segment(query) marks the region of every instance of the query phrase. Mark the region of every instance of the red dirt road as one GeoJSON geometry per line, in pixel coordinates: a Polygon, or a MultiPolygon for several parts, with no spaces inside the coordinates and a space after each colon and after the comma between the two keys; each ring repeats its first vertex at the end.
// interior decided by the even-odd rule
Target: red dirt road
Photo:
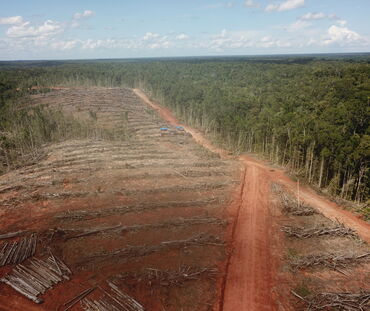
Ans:
{"type": "MultiPolygon", "coordinates": [[[[289,310],[288,306],[283,306],[278,300],[273,290],[277,285],[284,286],[284,284],[278,284],[278,274],[280,247],[280,237],[276,219],[273,215],[272,204],[270,198],[270,185],[272,181],[280,183],[289,189],[292,193],[296,193],[296,183],[287,176],[283,170],[273,169],[266,164],[243,154],[239,159],[246,171],[240,196],[236,203],[238,204],[238,211],[233,224],[232,243],[232,252],[226,267],[226,279],[220,295],[220,311],[254,311],[289,310]]],[[[348,227],[355,229],[363,240],[370,242],[370,225],[351,213],[342,209],[341,207],[317,194],[311,189],[307,187],[300,187],[300,198],[320,211],[325,216],[333,220],[337,219],[348,227]]],[[[133,91],[145,102],[153,108],[166,120],[174,126],[181,125],[169,110],[154,103],[140,90],[136,89],[133,91]]],[[[186,126],[182,125],[195,139],[199,143],[210,150],[218,153],[223,157],[228,157],[228,152],[214,146],[199,132],[186,126]]]]}

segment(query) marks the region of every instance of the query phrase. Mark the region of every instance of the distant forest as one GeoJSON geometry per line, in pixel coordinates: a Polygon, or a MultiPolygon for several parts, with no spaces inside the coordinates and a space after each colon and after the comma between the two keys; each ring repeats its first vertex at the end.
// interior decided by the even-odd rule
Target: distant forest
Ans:
{"type": "Polygon", "coordinates": [[[170,108],[185,122],[202,130],[234,152],[251,152],[263,155],[272,161],[288,168],[295,176],[332,194],[348,200],[363,202],[369,199],[370,181],[369,160],[370,156],[370,55],[348,57],[323,57],[211,58],[169,59],[157,60],[115,60],[54,62],[20,62],[0,63],[0,150],[3,154],[7,146],[7,110],[24,102],[27,95],[33,92],[46,92],[51,86],[99,86],[136,87],[145,90],[153,99],[170,108]]]}

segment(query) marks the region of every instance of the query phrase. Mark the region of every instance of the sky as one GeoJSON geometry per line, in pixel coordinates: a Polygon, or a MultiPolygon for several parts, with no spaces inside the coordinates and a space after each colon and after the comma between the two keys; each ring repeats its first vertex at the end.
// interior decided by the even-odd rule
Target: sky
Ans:
{"type": "Polygon", "coordinates": [[[221,55],[246,55],[326,53],[370,52],[370,0],[237,0],[233,1],[203,0],[62,0],[0,0],[0,60],[74,59],[115,58],[196,56],[221,55]]]}

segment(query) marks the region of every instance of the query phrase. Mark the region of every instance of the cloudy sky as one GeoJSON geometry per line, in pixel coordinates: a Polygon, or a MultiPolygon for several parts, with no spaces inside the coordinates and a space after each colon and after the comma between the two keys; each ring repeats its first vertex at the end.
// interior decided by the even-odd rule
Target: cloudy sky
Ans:
{"type": "Polygon", "coordinates": [[[0,0],[0,60],[37,59],[123,58],[136,57],[219,55],[241,55],[303,53],[353,52],[370,52],[370,0],[238,0],[232,1],[210,0],[73,0],[56,1],[52,0],[0,0]]]}

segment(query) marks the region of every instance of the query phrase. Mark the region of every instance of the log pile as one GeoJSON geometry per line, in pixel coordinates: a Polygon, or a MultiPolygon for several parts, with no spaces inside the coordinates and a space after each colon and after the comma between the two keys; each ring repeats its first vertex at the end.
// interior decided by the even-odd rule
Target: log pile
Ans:
{"type": "Polygon", "coordinates": [[[353,311],[363,311],[370,310],[370,292],[352,293],[323,293],[315,295],[308,296],[303,298],[294,292],[292,292],[294,295],[306,303],[307,306],[306,311],[325,310],[330,310],[353,311]]]}
{"type": "Polygon", "coordinates": [[[273,192],[277,194],[280,200],[282,207],[282,209],[284,213],[296,216],[308,216],[319,213],[315,209],[310,206],[307,205],[303,202],[298,200],[291,196],[286,193],[281,185],[277,183],[272,183],[271,186],[273,192]]]}
{"type": "Polygon", "coordinates": [[[218,273],[217,268],[201,267],[182,266],[175,270],[163,270],[148,268],[138,272],[128,272],[120,275],[118,278],[124,281],[129,281],[131,280],[139,282],[144,283],[148,286],[152,287],[153,285],[166,286],[180,286],[187,281],[198,280],[202,277],[213,280],[217,277],[218,273]]]}
{"type": "Polygon", "coordinates": [[[44,301],[39,296],[55,285],[64,280],[69,280],[69,275],[71,275],[70,269],[59,259],[50,252],[50,256],[45,260],[41,260],[36,258],[32,259],[25,264],[18,264],[13,270],[13,271],[1,278],[0,281],[10,286],[18,292],[36,303],[41,303],[44,301]]]}
{"type": "Polygon", "coordinates": [[[111,282],[108,282],[110,288],[109,291],[102,288],[99,288],[103,291],[104,295],[101,299],[93,299],[85,298],[81,300],[81,304],[82,308],[86,311],[143,311],[145,310],[143,306],[133,298],[126,294],[121,291],[116,285],[111,282]]]}
{"type": "Polygon", "coordinates": [[[344,225],[340,224],[332,227],[326,227],[324,226],[311,228],[307,229],[298,227],[287,226],[283,226],[281,229],[287,236],[295,238],[304,239],[315,237],[326,236],[332,236],[345,237],[358,238],[358,236],[354,230],[350,228],[346,228],[344,225]]]}
{"type": "Polygon", "coordinates": [[[7,265],[20,263],[32,256],[33,256],[36,250],[37,242],[37,234],[33,233],[33,234],[29,235],[18,241],[11,242],[7,242],[3,243],[0,247],[0,267],[7,265]]]}
{"type": "Polygon", "coordinates": [[[303,257],[298,258],[292,261],[291,264],[292,267],[298,269],[304,269],[314,267],[324,267],[332,269],[337,270],[341,268],[345,268],[349,265],[366,262],[370,261],[370,253],[366,253],[359,255],[343,255],[333,254],[315,255],[311,255],[303,257]]]}

